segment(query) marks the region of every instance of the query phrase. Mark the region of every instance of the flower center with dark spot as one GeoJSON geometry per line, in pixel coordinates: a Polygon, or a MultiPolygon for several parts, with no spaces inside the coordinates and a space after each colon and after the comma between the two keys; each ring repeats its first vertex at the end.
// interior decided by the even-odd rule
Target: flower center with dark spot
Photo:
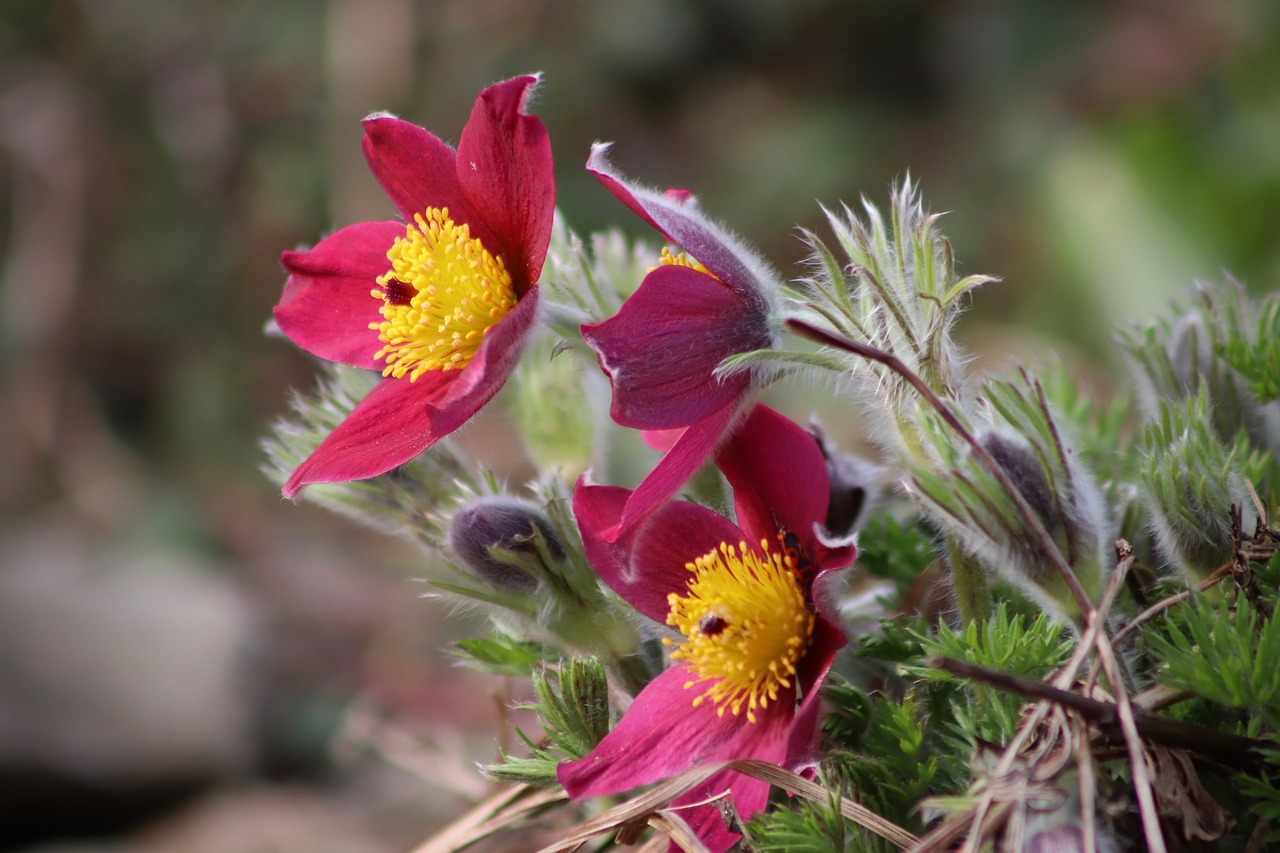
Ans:
{"type": "Polygon", "coordinates": [[[745,710],[748,722],[756,722],[756,711],[777,700],[780,691],[793,685],[797,663],[808,648],[814,628],[814,616],[807,604],[793,555],[771,551],[767,541],[762,541],[760,553],[748,548],[744,541],[735,546],[727,543],[685,565],[694,576],[688,582],[686,596],[673,593],[667,597],[671,609],[666,622],[681,631],[685,639],[672,654],[672,659],[684,662],[696,677],[685,684],[686,689],[708,681],[713,682],[692,701],[695,707],[710,698],[721,717],[727,710],[738,716],[745,710]]]}
{"type": "Polygon", "coordinates": [[[384,345],[374,357],[385,362],[383,376],[417,378],[426,371],[463,369],[479,349],[484,335],[516,305],[517,297],[502,259],[491,254],[478,239],[471,236],[468,224],[457,225],[445,209],[429,208],[407,227],[405,237],[397,237],[387,256],[392,268],[376,279],[378,286],[370,294],[381,301],[382,322],[369,324],[384,345]]]}

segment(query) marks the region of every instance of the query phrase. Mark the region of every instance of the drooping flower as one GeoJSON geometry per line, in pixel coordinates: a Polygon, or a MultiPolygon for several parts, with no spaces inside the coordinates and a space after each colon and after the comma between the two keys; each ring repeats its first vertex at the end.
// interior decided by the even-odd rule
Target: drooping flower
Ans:
{"type": "MultiPolygon", "coordinates": [[[[612,542],[603,534],[617,523],[632,492],[617,487],[577,484],[573,504],[588,560],[604,582],[640,612],[680,633],[671,657],[674,664],[641,691],[616,726],[587,757],[560,765],[557,776],[572,798],[616,794],[683,772],[698,764],[745,758],[758,759],[799,770],[813,762],[818,714],[818,690],[844,637],[830,618],[822,590],[831,571],[851,564],[856,550],[849,544],[830,544],[818,535],[830,500],[827,467],[814,437],[778,413],[758,405],[716,454],[717,463],[732,486],[738,525],[706,507],[680,501],[666,502],[630,534],[612,542]]],[[[736,772],[722,771],[674,803],[710,850],[723,852],[736,840],[714,805],[692,805],[726,793],[744,820],[765,808],[769,784],[736,772]]]]}
{"type": "Polygon", "coordinates": [[[666,254],[612,319],[582,326],[583,337],[595,351],[614,388],[611,415],[618,424],[655,433],[650,443],[668,452],[635,491],[620,516],[618,528],[607,534],[614,539],[643,519],[678,490],[749,409],[751,391],[761,380],[752,370],[717,377],[715,370],[727,356],[773,347],[777,332],[774,305],[778,278],[758,256],[722,228],[706,219],[686,191],[657,192],[629,183],[615,173],[606,158],[607,144],[596,144],[586,167],[620,200],[684,252],[678,255],[666,254]]]}
{"type": "Polygon", "coordinates": [[[310,483],[358,480],[384,473],[409,460],[463,424],[492,398],[510,375],[534,323],[539,301],[537,285],[549,242],[553,218],[554,184],[550,143],[542,122],[525,112],[525,104],[539,77],[522,75],[481,91],[455,150],[423,128],[386,115],[365,119],[363,149],[369,166],[404,220],[360,223],[340,229],[308,251],[284,252],[282,262],[290,277],[273,315],[282,333],[308,352],[339,363],[381,371],[384,378],[290,476],[282,491],[289,498],[310,483]]]}

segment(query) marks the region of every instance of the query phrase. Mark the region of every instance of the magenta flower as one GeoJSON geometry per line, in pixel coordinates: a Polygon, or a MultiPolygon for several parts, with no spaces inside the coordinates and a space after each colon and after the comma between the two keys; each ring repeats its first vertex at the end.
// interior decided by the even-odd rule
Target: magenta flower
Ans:
{"type": "MultiPolygon", "coordinates": [[[[632,494],[623,488],[577,484],[573,504],[588,560],[604,582],[640,612],[680,632],[670,667],[641,691],[617,725],[588,756],[559,766],[558,779],[572,798],[616,794],[683,772],[698,764],[751,757],[799,770],[814,762],[819,687],[845,638],[833,623],[820,590],[830,571],[850,565],[856,552],[852,545],[824,542],[817,533],[827,511],[829,484],[826,464],[814,437],[775,411],[758,405],[716,454],[718,464],[733,488],[738,525],[711,510],[688,502],[666,502],[629,534],[611,543],[604,533],[617,524],[632,494]]],[[[769,784],[726,770],[674,803],[711,851],[725,851],[738,836],[726,828],[715,805],[688,805],[727,793],[744,820],[765,808],[769,784]]]]}
{"type": "Polygon", "coordinates": [[[694,260],[665,253],[661,265],[653,269],[612,319],[582,326],[583,337],[595,351],[613,386],[612,417],[620,425],[648,431],[675,431],[652,442],[669,448],[663,459],[633,493],[609,537],[617,538],[670,498],[712,452],[750,406],[750,393],[760,379],[751,371],[717,378],[713,371],[728,356],[774,346],[776,320],[772,302],[779,286],[776,277],[753,252],[701,214],[686,191],[660,193],[630,184],[614,173],[606,158],[607,145],[596,144],[586,167],[619,199],[694,260]]]}
{"type": "Polygon", "coordinates": [[[404,220],[361,223],[340,229],[306,252],[284,252],[282,262],[290,277],[273,315],[282,332],[307,352],[351,366],[380,370],[385,377],[290,476],[282,492],[289,498],[310,483],[351,481],[384,473],[414,457],[463,424],[492,398],[511,374],[537,314],[539,278],[550,238],[555,197],[550,143],[542,122],[524,112],[526,100],[540,78],[522,75],[480,92],[455,151],[421,127],[386,115],[365,119],[363,149],[371,169],[404,220]]]}

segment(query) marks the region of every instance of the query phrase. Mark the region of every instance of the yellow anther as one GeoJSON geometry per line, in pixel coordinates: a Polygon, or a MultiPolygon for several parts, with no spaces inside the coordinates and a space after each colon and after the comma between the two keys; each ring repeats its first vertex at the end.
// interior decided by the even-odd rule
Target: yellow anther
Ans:
{"type": "Polygon", "coordinates": [[[379,286],[370,294],[381,301],[382,322],[369,324],[384,345],[374,357],[385,362],[383,376],[417,378],[427,371],[461,370],[479,350],[484,334],[510,311],[518,299],[502,258],[492,255],[477,238],[472,238],[468,224],[457,225],[449,216],[447,209],[429,208],[406,227],[406,236],[397,238],[387,255],[392,267],[375,281],[379,286]]]}
{"type": "Polygon", "coordinates": [[[687,595],[669,594],[670,612],[666,622],[681,631],[685,639],[672,654],[673,660],[684,662],[695,676],[684,687],[713,682],[692,700],[695,708],[710,698],[722,717],[726,710],[738,716],[745,710],[748,722],[756,723],[756,711],[777,700],[781,690],[792,686],[798,662],[809,647],[815,621],[801,586],[793,556],[772,552],[767,541],[761,541],[762,551],[750,550],[744,541],[736,546],[724,543],[686,566],[694,574],[687,586],[687,595]]]}

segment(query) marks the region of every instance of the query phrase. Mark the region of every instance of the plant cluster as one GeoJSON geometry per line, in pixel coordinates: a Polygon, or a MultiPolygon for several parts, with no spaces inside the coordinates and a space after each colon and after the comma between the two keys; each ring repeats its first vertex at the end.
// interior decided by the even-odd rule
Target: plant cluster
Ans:
{"type": "Polygon", "coordinates": [[[472,667],[531,678],[541,731],[520,731],[520,749],[483,768],[492,779],[549,795],[485,813],[485,829],[562,821],[564,839],[547,850],[636,841],[652,827],[648,849],[794,851],[994,849],[1181,849],[1222,842],[1254,850],[1280,840],[1280,554],[1280,528],[1272,520],[1280,474],[1280,298],[1251,299],[1239,284],[1198,285],[1192,300],[1163,319],[1118,333],[1141,407],[1095,401],[1061,364],[1019,367],[1002,376],[975,376],[952,333],[969,295],[995,278],[958,275],[949,244],[910,180],[895,188],[887,205],[825,211],[832,239],[805,230],[812,262],[788,279],[701,210],[688,190],[651,191],[617,173],[598,144],[586,168],[667,247],[630,243],[613,231],[581,237],[556,217],[548,132],[525,108],[537,77],[519,77],[483,90],[454,150],[425,130],[386,115],[366,120],[365,156],[402,220],[351,225],[284,259],[289,278],[274,317],[279,333],[328,362],[317,391],[300,397],[266,443],[270,474],[285,491],[427,548],[437,590],[485,614],[492,630],[452,650],[472,667]],[[448,438],[502,390],[520,443],[538,472],[527,482],[504,482],[460,451],[448,438]],[[758,401],[771,384],[813,379],[865,423],[877,457],[850,455],[817,423],[801,425],[758,401]]]}

